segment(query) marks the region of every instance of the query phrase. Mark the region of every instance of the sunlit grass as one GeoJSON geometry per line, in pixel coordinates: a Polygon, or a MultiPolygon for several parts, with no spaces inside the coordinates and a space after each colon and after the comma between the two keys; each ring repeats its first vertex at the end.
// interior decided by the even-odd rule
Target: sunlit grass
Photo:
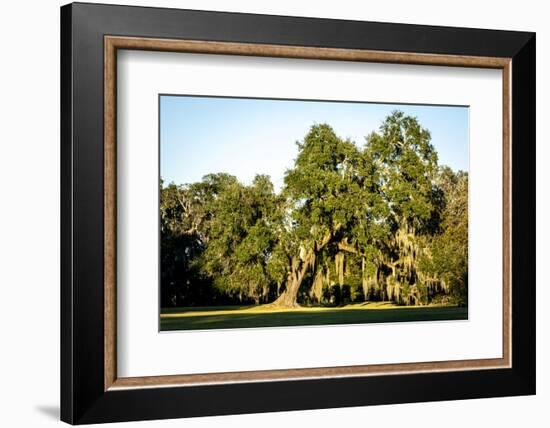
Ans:
{"type": "Polygon", "coordinates": [[[443,306],[416,306],[410,307],[398,306],[390,302],[366,302],[336,307],[321,307],[275,308],[269,305],[245,306],[198,307],[190,308],[163,308],[161,312],[161,330],[225,329],[232,328],[273,327],[315,325],[349,324],[418,321],[455,320],[464,320],[468,318],[467,308],[443,306]]]}
{"type": "MultiPolygon", "coordinates": [[[[163,308],[161,312],[161,318],[177,318],[193,316],[232,315],[243,314],[255,314],[297,312],[303,313],[326,312],[332,312],[336,310],[364,310],[407,309],[421,309],[427,307],[417,306],[405,307],[397,305],[392,302],[363,302],[365,303],[350,304],[342,306],[334,307],[319,306],[291,308],[275,308],[269,305],[233,306],[205,307],[172,308],[168,309],[163,308]]],[[[430,308],[441,307],[447,307],[449,306],[431,305],[430,308]]]]}

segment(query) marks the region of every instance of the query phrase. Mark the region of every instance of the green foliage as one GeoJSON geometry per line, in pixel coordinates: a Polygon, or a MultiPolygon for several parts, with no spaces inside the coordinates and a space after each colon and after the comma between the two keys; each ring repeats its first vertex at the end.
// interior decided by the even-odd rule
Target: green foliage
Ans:
{"type": "MultiPolygon", "coordinates": [[[[430,133],[415,119],[397,111],[386,118],[378,131],[368,136],[362,149],[352,141],[339,138],[328,124],[313,125],[301,143],[297,143],[298,153],[293,166],[285,173],[285,186],[279,194],[275,193],[270,178],[259,174],[248,187],[229,174],[208,174],[200,182],[181,186],[161,184],[161,241],[162,287],[167,297],[162,301],[174,303],[173,294],[184,296],[191,289],[201,289],[214,302],[273,303],[282,306],[295,306],[298,301],[307,304],[323,303],[331,305],[367,300],[393,300],[396,304],[421,305],[445,300],[462,305],[467,304],[467,174],[438,166],[437,154],[430,141],[430,133]]],[[[204,301],[196,297],[196,304],[204,301]]]]}
{"type": "Polygon", "coordinates": [[[349,202],[346,198],[354,184],[355,178],[354,165],[358,162],[359,153],[355,145],[349,141],[343,141],[337,137],[330,126],[324,124],[313,126],[302,143],[298,143],[299,153],[293,168],[287,171],[285,178],[285,193],[295,205],[292,214],[296,229],[296,234],[302,239],[323,239],[326,234],[349,221],[351,216],[349,202]]]}
{"type": "Polygon", "coordinates": [[[202,227],[207,246],[197,263],[200,267],[213,281],[217,288],[240,299],[251,298],[257,303],[268,294],[270,283],[279,279],[276,262],[270,262],[276,241],[275,233],[277,229],[276,223],[282,220],[277,215],[277,197],[267,176],[257,176],[251,186],[245,186],[234,180],[224,180],[224,184],[219,189],[216,198],[212,199],[205,208],[208,212],[208,217],[202,227]]]}
{"type": "Polygon", "coordinates": [[[163,187],[161,181],[160,197],[160,231],[161,237],[160,241],[161,249],[160,255],[161,273],[161,306],[168,306],[204,304],[215,301],[217,297],[213,291],[210,283],[199,270],[194,267],[194,261],[204,252],[204,246],[194,225],[200,217],[189,212],[190,207],[189,202],[191,195],[188,189],[173,184],[163,187]]]}
{"type": "Polygon", "coordinates": [[[427,251],[419,263],[420,269],[428,275],[439,278],[442,287],[448,290],[451,302],[462,305],[467,305],[468,241],[468,174],[461,171],[455,174],[450,168],[441,168],[438,180],[445,196],[445,205],[442,212],[441,233],[431,236],[427,244],[427,251]]]}
{"type": "Polygon", "coordinates": [[[395,111],[387,118],[380,128],[380,133],[373,133],[368,137],[366,149],[369,153],[369,157],[376,167],[379,186],[389,212],[385,220],[395,228],[405,224],[418,230],[427,227],[434,211],[434,190],[433,181],[437,168],[437,154],[430,142],[430,133],[421,127],[416,118],[405,116],[401,111],[395,111]]]}

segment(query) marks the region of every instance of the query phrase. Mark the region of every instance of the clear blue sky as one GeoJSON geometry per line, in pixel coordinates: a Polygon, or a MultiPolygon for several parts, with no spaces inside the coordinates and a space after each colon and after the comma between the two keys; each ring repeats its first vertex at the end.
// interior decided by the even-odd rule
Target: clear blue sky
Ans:
{"type": "Polygon", "coordinates": [[[301,140],[314,123],[329,123],[340,137],[352,139],[357,145],[362,146],[367,135],[378,128],[386,116],[396,108],[419,119],[422,126],[430,130],[433,144],[438,152],[440,164],[448,165],[455,170],[468,170],[469,118],[468,107],[408,105],[260,99],[222,98],[162,95],[160,101],[160,164],[161,176],[165,182],[181,184],[200,181],[205,174],[223,172],[237,176],[244,183],[249,184],[256,174],[269,174],[277,190],[282,187],[285,170],[291,167],[297,153],[296,141],[301,140]]]}

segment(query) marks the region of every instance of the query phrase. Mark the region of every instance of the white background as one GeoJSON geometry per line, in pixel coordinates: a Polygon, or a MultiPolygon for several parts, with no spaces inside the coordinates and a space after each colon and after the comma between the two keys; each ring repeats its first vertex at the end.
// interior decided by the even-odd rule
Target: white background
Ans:
{"type": "Polygon", "coordinates": [[[124,377],[373,364],[500,358],[502,354],[502,261],[497,256],[488,264],[486,254],[502,254],[502,223],[494,218],[502,219],[502,162],[495,161],[502,158],[502,74],[500,70],[426,66],[203,55],[159,52],[123,51],[118,54],[117,80],[118,164],[118,259],[118,316],[118,375],[124,377]],[[372,324],[340,326],[244,329],[225,331],[213,330],[158,333],[158,93],[265,97],[465,105],[469,106],[470,161],[469,170],[469,228],[470,236],[469,267],[469,311],[467,321],[372,324]]]}
{"type": "MultiPolygon", "coordinates": [[[[3,292],[0,307],[1,344],[0,363],[1,425],[11,427],[40,427],[58,425],[59,386],[59,75],[59,1],[4,2],[0,15],[0,30],[2,34],[2,66],[0,70],[0,103],[2,110],[0,132],[0,186],[3,203],[0,212],[0,282],[3,292]]],[[[442,6],[441,2],[396,0],[387,2],[271,0],[263,2],[198,0],[194,1],[148,1],[126,1],[135,4],[306,16],[537,31],[537,116],[538,126],[537,187],[538,265],[543,268],[550,257],[550,250],[543,245],[550,237],[548,187],[550,180],[549,128],[543,126],[550,114],[549,66],[550,32],[547,21],[549,16],[542,1],[480,1],[467,0],[442,6]]],[[[537,286],[538,396],[326,410],[135,423],[124,426],[195,427],[229,427],[330,426],[363,427],[368,424],[390,427],[402,425],[409,427],[459,427],[489,424],[500,427],[543,426],[548,424],[547,408],[550,403],[549,332],[549,316],[543,305],[550,296],[543,270],[539,268],[537,286]]]]}

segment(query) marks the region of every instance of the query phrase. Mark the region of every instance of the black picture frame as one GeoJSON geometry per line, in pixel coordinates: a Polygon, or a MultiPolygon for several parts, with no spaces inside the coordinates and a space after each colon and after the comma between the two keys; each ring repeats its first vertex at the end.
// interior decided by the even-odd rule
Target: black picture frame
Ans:
{"type": "Polygon", "coordinates": [[[61,7],[61,420],[73,424],[78,424],[355,406],[535,394],[535,159],[535,33],[276,16],[75,3],[61,7]],[[512,58],[512,267],[512,367],[504,369],[439,372],[372,376],[116,390],[104,390],[104,186],[103,116],[104,110],[104,39],[106,35],[357,49],[434,54],[503,57],[512,58]]]}

